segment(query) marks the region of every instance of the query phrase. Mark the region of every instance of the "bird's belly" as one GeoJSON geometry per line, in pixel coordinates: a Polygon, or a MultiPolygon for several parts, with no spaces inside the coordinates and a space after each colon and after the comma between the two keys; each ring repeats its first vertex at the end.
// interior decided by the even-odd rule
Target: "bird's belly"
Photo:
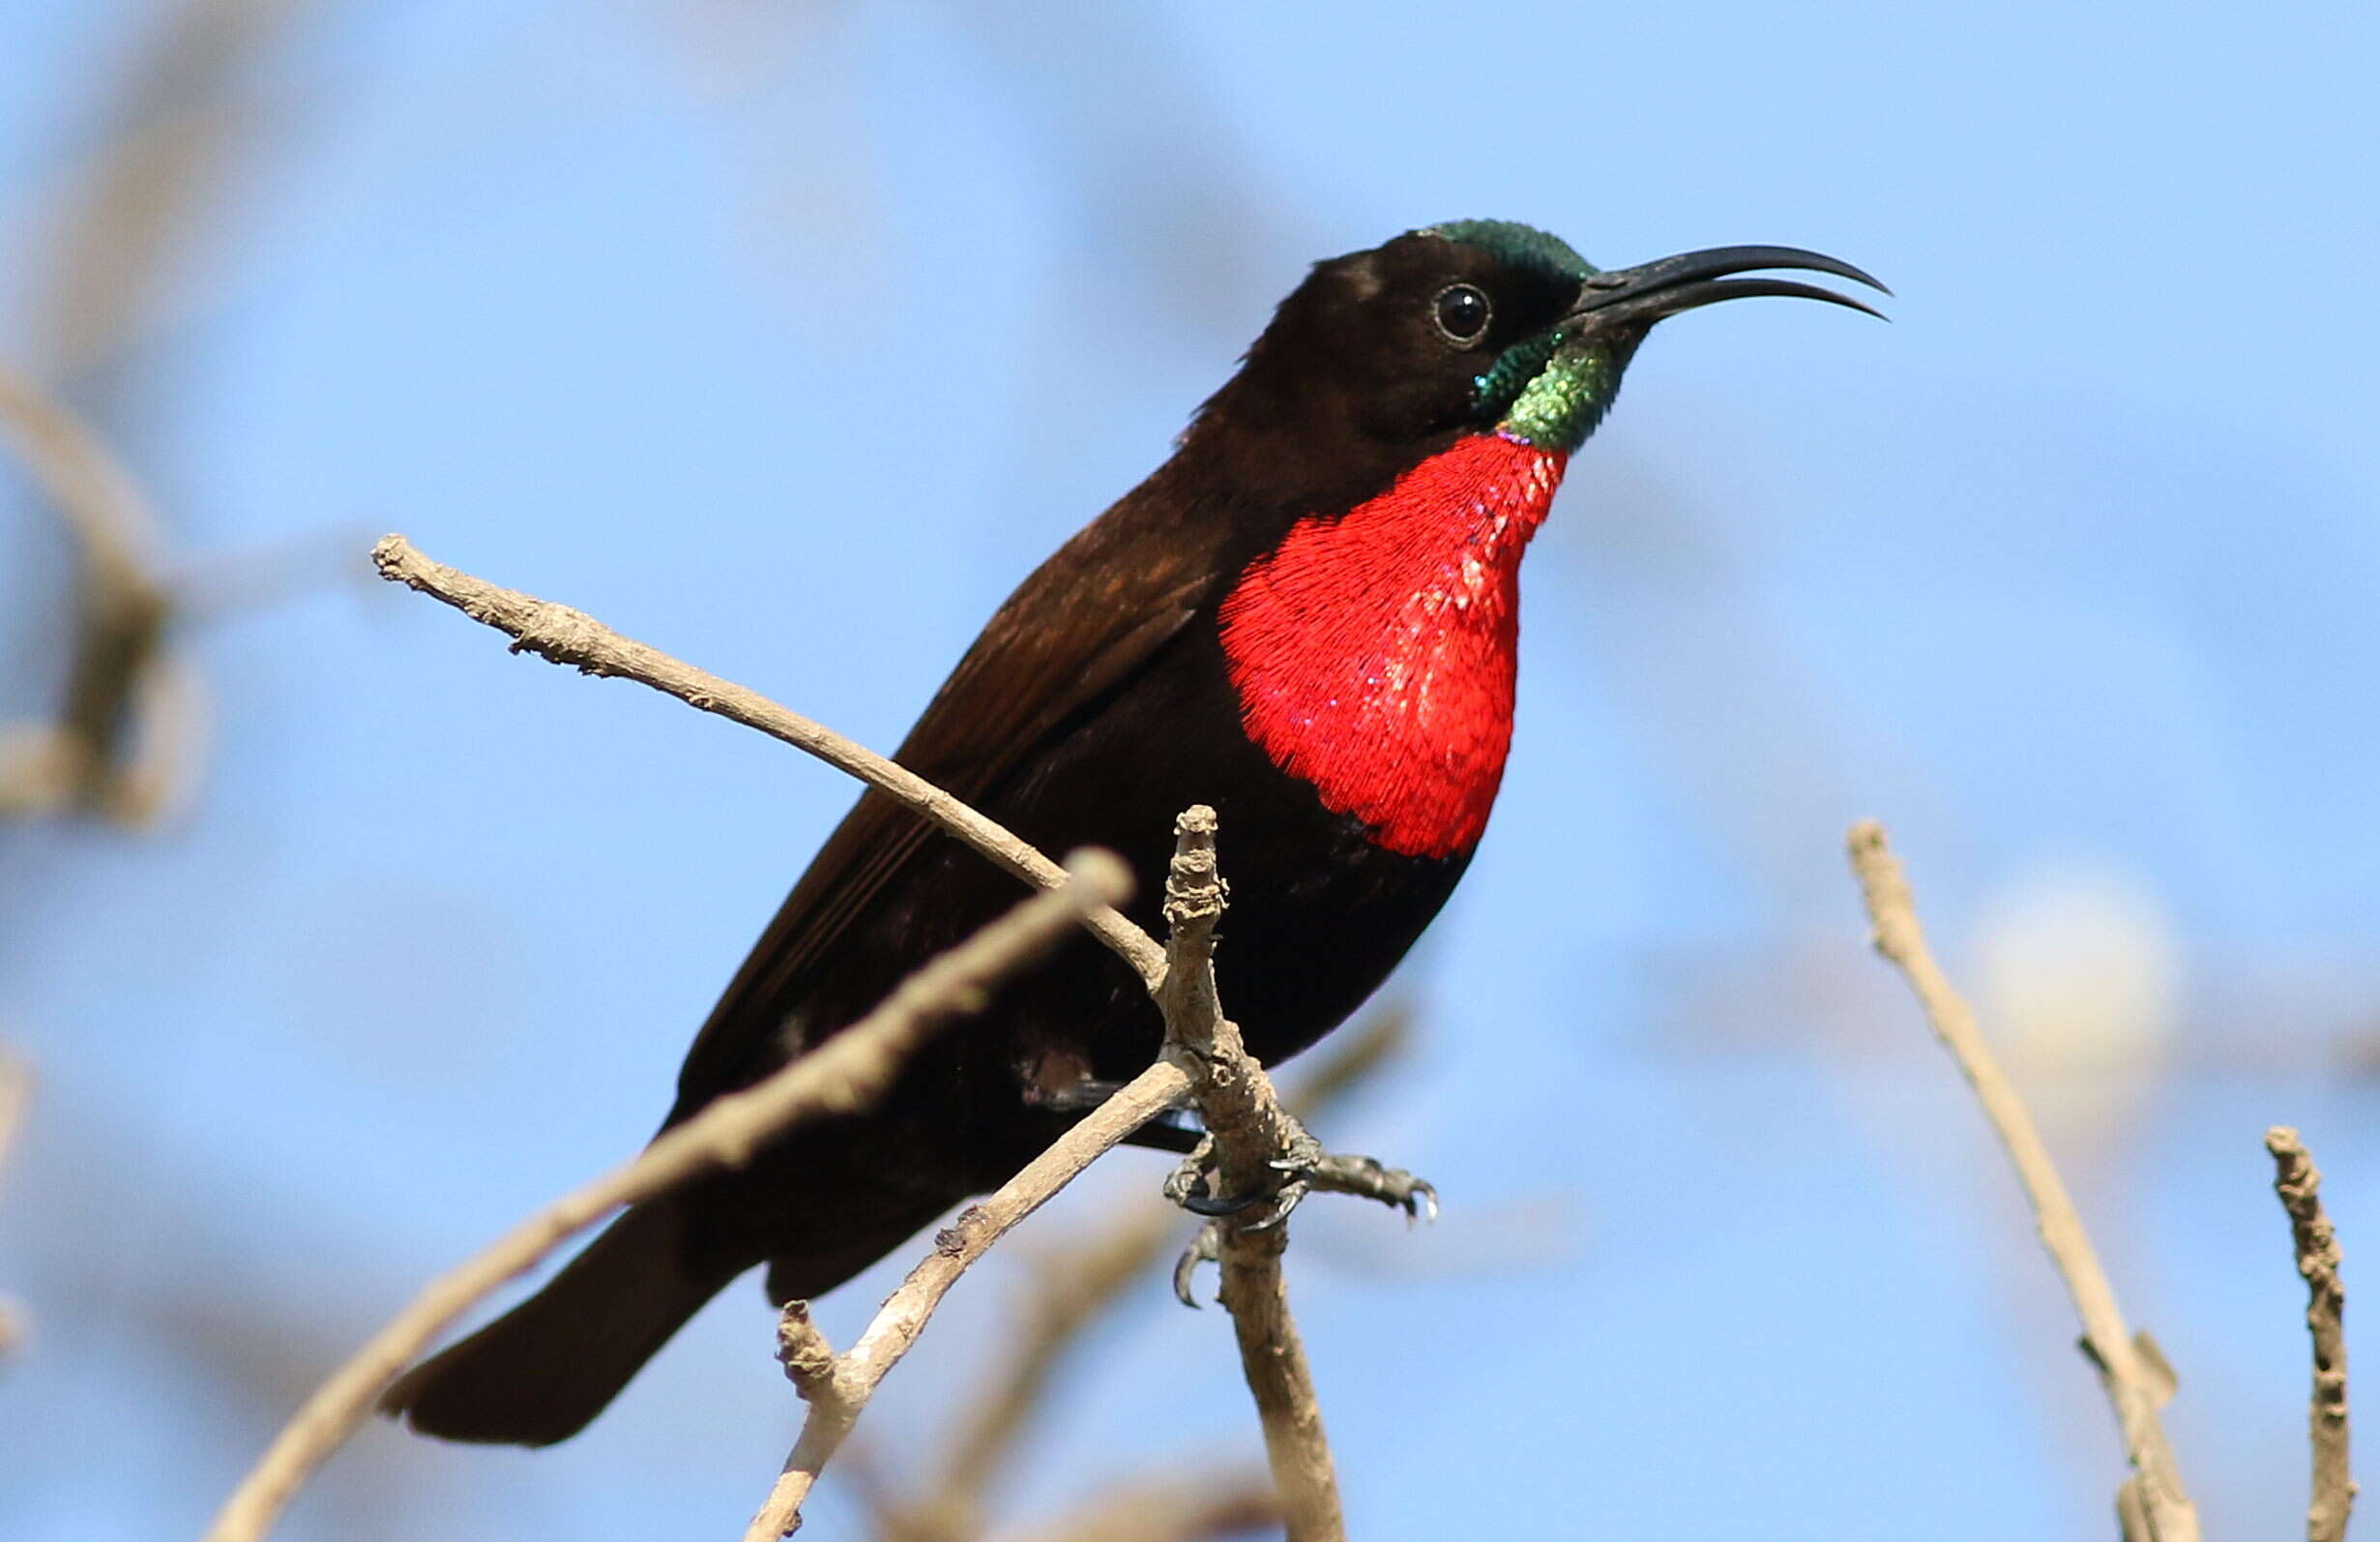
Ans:
{"type": "MultiPolygon", "coordinates": [[[[1161,900],[1176,814],[1197,802],[1217,809],[1220,867],[1231,890],[1215,961],[1224,1004],[1258,1057],[1272,1063],[1305,1049],[1348,1016],[1381,984],[1439,909],[1469,860],[1469,846],[1445,856],[1405,853],[1384,845],[1364,818],[1327,806],[1310,782],[1284,771],[1242,727],[1216,636],[1210,629],[1176,650],[1119,701],[1089,722],[1028,784],[1010,789],[996,812],[1048,851],[1093,843],[1118,850],[1132,867],[1139,886],[1127,913],[1161,937],[1161,900]]],[[[1030,1033],[1088,1039],[1101,1077],[1130,1076],[1149,1062],[1162,1030],[1138,983],[1119,963],[1098,969],[1050,969],[1016,993],[1030,1033]],[[1102,983],[1099,999],[1060,999],[1069,985],[1096,976],[1102,983]]]]}

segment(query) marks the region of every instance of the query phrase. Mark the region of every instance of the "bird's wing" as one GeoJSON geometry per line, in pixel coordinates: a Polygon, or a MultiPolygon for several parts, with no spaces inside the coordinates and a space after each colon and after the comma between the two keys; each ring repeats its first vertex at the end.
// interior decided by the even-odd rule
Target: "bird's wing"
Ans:
{"type": "MultiPolygon", "coordinates": [[[[1199,553],[1162,550],[1163,543],[1132,540],[1131,524],[1111,515],[1088,527],[1032,575],[998,611],[943,685],[894,757],[904,766],[971,804],[977,802],[1015,766],[1068,727],[1074,714],[1135,675],[1192,616],[1219,580],[1199,553]]],[[[918,862],[936,827],[879,791],[865,793],[824,845],[733,978],[688,1053],[669,1124],[748,1078],[808,989],[808,976],[826,961],[850,924],[918,862]]]]}

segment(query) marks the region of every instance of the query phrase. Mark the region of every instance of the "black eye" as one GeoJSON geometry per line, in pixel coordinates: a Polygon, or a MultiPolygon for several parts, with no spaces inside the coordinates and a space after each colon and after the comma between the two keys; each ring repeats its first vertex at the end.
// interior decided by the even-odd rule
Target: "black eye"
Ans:
{"type": "Polygon", "coordinates": [[[1440,291],[1434,302],[1434,319],[1440,331],[1453,342],[1467,345],[1478,341],[1487,329],[1491,316],[1491,308],[1487,297],[1479,287],[1466,283],[1455,283],[1440,291]]]}

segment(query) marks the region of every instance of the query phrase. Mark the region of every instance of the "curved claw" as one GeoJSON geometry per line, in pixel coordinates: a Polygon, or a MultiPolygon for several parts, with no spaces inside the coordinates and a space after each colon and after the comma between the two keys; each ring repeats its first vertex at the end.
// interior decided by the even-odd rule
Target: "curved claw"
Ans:
{"type": "Polygon", "coordinates": [[[1202,1217],[1213,1218],[1239,1215],[1271,1197],[1265,1195],[1224,1196],[1186,1193],[1176,1197],[1175,1201],[1181,1207],[1202,1217]]]}
{"type": "Polygon", "coordinates": [[[1287,1183],[1273,1197],[1276,1206],[1272,1213],[1260,1220],[1249,1223],[1240,1228],[1242,1231],[1256,1232],[1273,1230],[1282,1225],[1311,1190],[1311,1185],[1303,1178],[1296,1178],[1287,1183]]]}
{"type": "Polygon", "coordinates": [[[1201,1227],[1197,1234],[1177,1259],[1172,1275],[1174,1292],[1181,1303],[1194,1310],[1202,1308],[1194,1292],[1195,1270],[1200,1262],[1220,1262],[1220,1231],[1217,1223],[1210,1222],[1201,1227]]]}
{"type": "Polygon", "coordinates": [[[1414,1179],[1412,1188],[1402,1201],[1410,1225],[1417,1222],[1434,1223],[1439,1213],[1439,1202],[1436,1189],[1425,1180],[1414,1179]]]}

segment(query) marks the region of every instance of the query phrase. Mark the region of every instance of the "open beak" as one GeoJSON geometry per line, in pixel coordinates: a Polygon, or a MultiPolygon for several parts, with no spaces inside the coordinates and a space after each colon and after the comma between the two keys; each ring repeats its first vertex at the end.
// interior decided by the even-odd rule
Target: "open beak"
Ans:
{"type": "Polygon", "coordinates": [[[1891,291],[1871,276],[1844,261],[1804,250],[1783,247],[1745,246],[1697,251],[1625,269],[1601,272],[1588,277],[1566,321],[1587,323],[1580,331],[1599,331],[1627,321],[1645,326],[1686,311],[1728,299],[1769,296],[1807,298],[1841,306],[1883,318],[1882,313],[1860,300],[1815,285],[1775,278],[1743,279],[1730,276],[1769,269],[1806,270],[1846,278],[1889,295],[1891,291]]]}

